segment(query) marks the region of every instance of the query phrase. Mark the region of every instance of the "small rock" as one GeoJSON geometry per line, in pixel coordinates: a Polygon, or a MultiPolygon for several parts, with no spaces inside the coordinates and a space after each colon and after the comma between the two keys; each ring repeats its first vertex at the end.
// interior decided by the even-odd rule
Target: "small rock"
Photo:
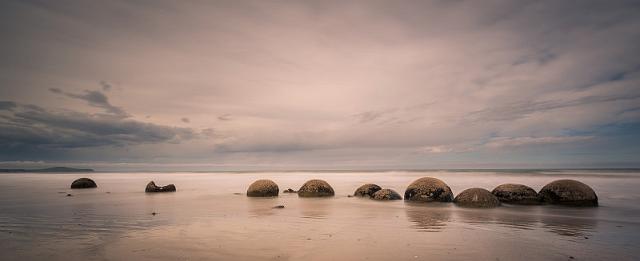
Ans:
{"type": "Polygon", "coordinates": [[[298,192],[290,188],[287,189],[282,192],[285,193],[296,193],[298,192]]]}
{"type": "Polygon", "coordinates": [[[275,209],[282,209],[286,207],[283,205],[278,205],[273,207],[275,209]]]}
{"type": "Polygon", "coordinates": [[[74,195],[70,194],[65,195],[68,197],[72,197],[74,195]]]}
{"type": "Polygon", "coordinates": [[[155,212],[150,213],[154,216],[158,214],[155,212]]]}

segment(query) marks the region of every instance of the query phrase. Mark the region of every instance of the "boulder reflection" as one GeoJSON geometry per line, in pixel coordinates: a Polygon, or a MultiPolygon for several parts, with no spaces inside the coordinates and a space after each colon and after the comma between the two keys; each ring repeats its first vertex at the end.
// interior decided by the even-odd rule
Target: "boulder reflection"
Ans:
{"type": "Polygon", "coordinates": [[[405,210],[408,218],[413,224],[413,228],[423,232],[441,232],[451,220],[452,204],[446,203],[413,203],[407,202],[405,210]]]}
{"type": "Polygon", "coordinates": [[[598,221],[597,216],[598,208],[582,208],[560,207],[549,207],[545,208],[544,214],[541,217],[542,226],[550,232],[563,236],[574,237],[585,237],[590,235],[596,228],[598,221]]]}
{"type": "Polygon", "coordinates": [[[276,214],[273,208],[279,202],[277,197],[246,197],[248,203],[247,203],[249,215],[251,217],[259,217],[270,216],[276,214]]]}

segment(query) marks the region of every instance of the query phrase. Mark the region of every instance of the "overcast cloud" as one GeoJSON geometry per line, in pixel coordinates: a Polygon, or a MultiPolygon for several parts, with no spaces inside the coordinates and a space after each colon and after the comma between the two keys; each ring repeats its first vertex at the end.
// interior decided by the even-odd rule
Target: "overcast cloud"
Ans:
{"type": "Polygon", "coordinates": [[[640,167],[640,22],[638,1],[169,1],[3,1],[0,5],[0,34],[4,37],[0,53],[0,159],[4,165],[69,163],[106,166],[181,164],[205,169],[254,168],[445,168],[506,167],[640,167]]]}

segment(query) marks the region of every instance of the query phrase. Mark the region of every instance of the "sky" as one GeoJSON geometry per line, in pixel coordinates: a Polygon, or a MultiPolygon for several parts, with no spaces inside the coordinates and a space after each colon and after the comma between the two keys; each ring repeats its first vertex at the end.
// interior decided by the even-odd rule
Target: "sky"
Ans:
{"type": "Polygon", "coordinates": [[[0,167],[87,166],[102,170],[233,170],[505,168],[640,168],[640,1],[162,1],[0,1],[0,3],[0,167]]]}

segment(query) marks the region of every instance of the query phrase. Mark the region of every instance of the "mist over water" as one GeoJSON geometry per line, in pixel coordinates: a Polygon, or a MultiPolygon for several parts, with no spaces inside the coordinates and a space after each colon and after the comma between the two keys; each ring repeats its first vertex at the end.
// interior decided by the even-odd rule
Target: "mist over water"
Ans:
{"type": "Polygon", "coordinates": [[[111,173],[69,174],[0,174],[0,249],[4,260],[153,260],[157,259],[222,260],[444,260],[450,259],[503,260],[566,260],[571,257],[577,260],[599,260],[614,257],[620,260],[636,260],[640,258],[640,203],[640,172],[607,170],[589,171],[464,171],[304,172],[198,173],[111,173]],[[596,208],[582,208],[551,206],[524,206],[504,205],[495,209],[464,209],[451,204],[420,204],[401,201],[383,202],[346,197],[363,183],[375,183],[403,194],[406,186],[414,180],[425,176],[436,177],[446,182],[456,194],[467,188],[480,187],[490,190],[503,183],[521,183],[532,187],[537,191],[550,181],[567,178],[579,180],[591,186],[598,194],[600,206],[596,208]],[[307,179],[322,178],[333,186],[336,196],[332,198],[300,198],[295,194],[282,194],[286,188],[298,189],[307,179]],[[278,198],[249,198],[244,195],[250,183],[263,178],[271,179],[278,184],[281,192],[278,198]],[[159,185],[175,184],[178,191],[174,193],[146,194],[143,187],[152,179],[159,185]],[[78,177],[90,177],[98,183],[98,189],[70,190],[69,184],[78,177]],[[273,209],[277,205],[284,205],[285,209],[273,209]]]}

